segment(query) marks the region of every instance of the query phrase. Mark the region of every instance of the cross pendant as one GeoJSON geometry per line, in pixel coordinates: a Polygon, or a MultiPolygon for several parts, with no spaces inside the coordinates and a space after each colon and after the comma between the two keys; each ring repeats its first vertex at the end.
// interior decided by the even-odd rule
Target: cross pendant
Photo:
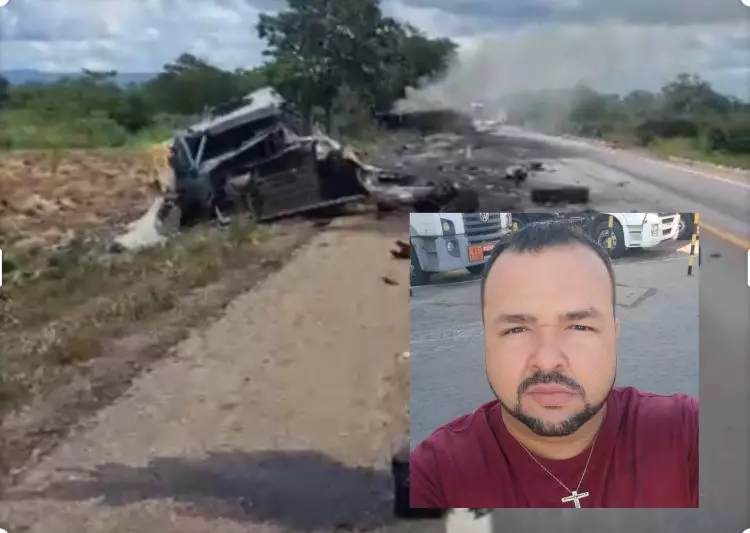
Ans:
{"type": "Polygon", "coordinates": [[[572,501],[574,502],[575,508],[581,508],[580,501],[578,500],[589,496],[589,492],[584,492],[579,494],[577,491],[572,491],[570,496],[565,497],[560,500],[565,503],[572,501]]]}

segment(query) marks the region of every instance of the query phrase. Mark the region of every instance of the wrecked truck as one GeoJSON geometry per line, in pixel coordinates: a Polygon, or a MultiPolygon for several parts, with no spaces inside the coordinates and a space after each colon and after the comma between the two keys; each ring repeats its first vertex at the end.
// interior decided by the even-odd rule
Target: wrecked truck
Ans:
{"type": "Polygon", "coordinates": [[[253,93],[238,103],[175,135],[171,148],[169,160],[173,175],[170,198],[188,218],[214,216],[223,221],[229,211],[241,208],[260,222],[317,211],[354,202],[370,201],[387,209],[404,208],[420,212],[445,211],[476,212],[479,208],[477,192],[446,181],[435,183],[364,164],[355,153],[321,132],[306,136],[300,134],[300,120],[285,109],[285,101],[273,89],[267,88],[253,93]]]}
{"type": "Polygon", "coordinates": [[[213,217],[224,220],[229,212],[241,207],[258,221],[265,221],[365,199],[368,193],[358,176],[358,167],[337,142],[322,134],[300,136],[296,117],[284,110],[284,100],[271,89],[264,89],[251,94],[232,108],[215,114],[175,135],[170,151],[169,161],[173,174],[168,198],[181,209],[186,219],[213,217]]]}
{"type": "Polygon", "coordinates": [[[301,136],[298,118],[286,110],[284,100],[273,89],[265,88],[214,111],[193,126],[176,133],[169,146],[169,172],[156,182],[161,195],[140,219],[129,225],[126,233],[115,238],[112,250],[135,250],[165,242],[170,234],[181,226],[208,219],[216,219],[221,223],[227,223],[231,212],[244,211],[255,221],[264,222],[285,217],[324,212],[328,215],[338,207],[355,202],[375,204],[379,210],[401,210],[423,212],[476,212],[479,208],[478,192],[447,181],[435,183],[364,164],[354,152],[322,133],[301,136]]]}

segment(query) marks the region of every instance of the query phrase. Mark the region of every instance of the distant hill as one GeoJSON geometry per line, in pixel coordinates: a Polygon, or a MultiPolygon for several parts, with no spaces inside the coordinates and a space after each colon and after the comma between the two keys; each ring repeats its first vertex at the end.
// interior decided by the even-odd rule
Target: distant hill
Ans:
{"type": "MultiPolygon", "coordinates": [[[[14,70],[0,71],[0,75],[4,76],[10,83],[15,85],[27,83],[53,83],[64,77],[76,77],[82,74],[79,72],[51,72],[28,69],[20,69],[14,70]]],[[[156,76],[156,73],[134,73],[122,72],[117,74],[116,79],[119,85],[126,85],[133,83],[142,83],[156,76]]]]}

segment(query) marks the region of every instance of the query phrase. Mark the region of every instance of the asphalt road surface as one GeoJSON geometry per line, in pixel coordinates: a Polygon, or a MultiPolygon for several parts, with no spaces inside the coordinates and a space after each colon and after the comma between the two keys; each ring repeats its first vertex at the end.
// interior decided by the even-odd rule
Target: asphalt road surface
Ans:
{"type": "Polygon", "coordinates": [[[750,172],[735,172],[731,170],[664,161],[631,152],[578,141],[500,129],[501,137],[511,144],[525,141],[529,143],[526,154],[531,157],[538,157],[548,164],[554,172],[530,178],[530,186],[536,181],[590,186],[593,207],[606,212],[637,211],[644,212],[659,211],[700,212],[703,230],[716,230],[736,237],[735,244],[750,248],[750,172]],[[546,149],[533,148],[535,142],[546,149]],[[550,160],[544,156],[548,153],[554,157],[550,160]]]}
{"type": "MultiPolygon", "coordinates": [[[[503,130],[503,142],[521,147],[516,150],[519,158],[543,159],[554,171],[535,178],[549,182],[582,184],[591,187],[592,207],[604,211],[672,211],[701,213],[702,264],[698,270],[700,281],[700,386],[697,390],[693,306],[696,292],[679,268],[671,288],[688,290],[679,296],[681,304],[672,320],[655,323],[644,322],[623,333],[618,380],[661,392],[684,390],[701,396],[701,509],[697,511],[663,510],[580,512],[569,510],[536,510],[532,516],[523,511],[503,510],[494,512],[493,527],[498,533],[511,531],[576,533],[584,530],[631,531],[636,528],[667,533],[740,532],[750,527],[750,302],[747,251],[750,247],[750,177],[742,173],[657,160],[639,155],[578,142],[503,130]],[[648,337],[639,340],[638,330],[648,337]],[[659,342],[670,349],[659,350],[659,342]]],[[[476,340],[482,329],[477,325],[476,284],[467,276],[447,276],[433,286],[415,289],[412,304],[413,345],[412,350],[412,438],[414,442],[441,421],[466,412],[490,397],[476,340]],[[452,322],[426,328],[420,325],[440,299],[451,302],[452,322]],[[442,390],[445,412],[425,403],[430,389],[442,390]],[[429,368],[427,360],[442,362],[429,368]]],[[[665,271],[684,259],[672,259],[673,252],[645,251],[618,263],[618,276],[625,278],[669,280],[665,271]],[[654,264],[638,266],[640,260],[654,264]]],[[[644,301],[640,310],[672,304],[658,301],[658,291],[651,300],[644,301]]],[[[483,197],[483,208],[490,210],[494,203],[492,186],[483,197]]]]}

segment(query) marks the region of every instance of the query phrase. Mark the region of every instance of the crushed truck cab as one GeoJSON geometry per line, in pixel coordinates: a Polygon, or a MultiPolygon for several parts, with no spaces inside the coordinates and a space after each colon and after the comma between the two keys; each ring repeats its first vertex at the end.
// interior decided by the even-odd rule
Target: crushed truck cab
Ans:
{"type": "Polygon", "coordinates": [[[171,148],[170,165],[174,174],[172,197],[183,210],[203,216],[214,214],[221,219],[223,212],[238,207],[244,208],[257,220],[264,221],[364,199],[368,194],[359,179],[357,165],[346,158],[340,144],[322,134],[304,136],[299,134],[299,119],[284,109],[284,100],[273,89],[265,88],[252,93],[240,101],[215,111],[204,120],[175,135],[171,148]]]}

